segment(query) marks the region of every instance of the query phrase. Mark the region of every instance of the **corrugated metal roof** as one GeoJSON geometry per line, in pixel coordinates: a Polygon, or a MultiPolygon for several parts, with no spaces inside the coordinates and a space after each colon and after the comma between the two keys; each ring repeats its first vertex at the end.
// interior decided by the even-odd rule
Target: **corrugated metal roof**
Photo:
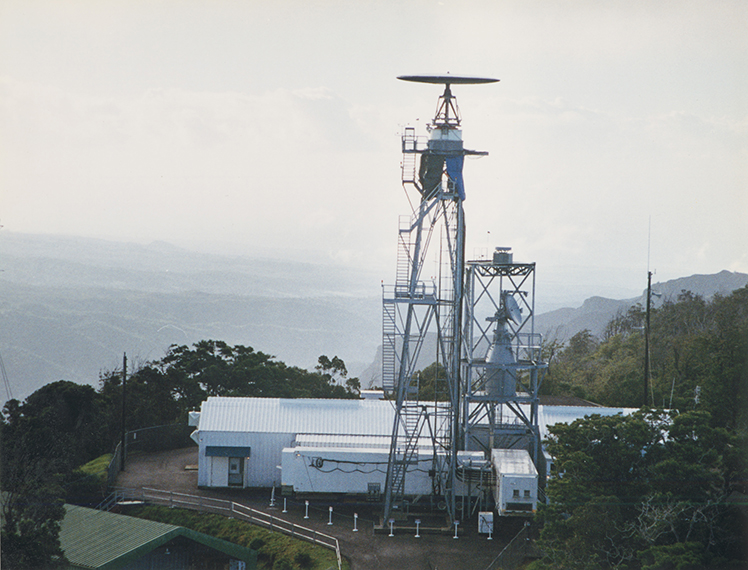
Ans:
{"type": "Polygon", "coordinates": [[[629,415],[636,411],[636,408],[620,408],[577,406],[539,406],[539,425],[541,438],[544,439],[548,436],[548,427],[558,423],[571,424],[576,420],[591,415],[611,416],[620,413],[624,415],[629,415]]]}
{"type": "Polygon", "coordinates": [[[202,404],[198,431],[205,432],[213,431],[226,432],[348,434],[371,435],[391,435],[394,418],[394,410],[391,402],[374,400],[291,399],[216,397],[210,397],[202,404]]]}
{"type": "Polygon", "coordinates": [[[66,513],[61,525],[60,534],[61,546],[67,559],[77,567],[94,569],[103,568],[121,558],[133,554],[153,543],[158,542],[154,548],[179,535],[180,527],[172,525],[113,514],[73,505],[65,505],[66,513]]]}
{"type": "Polygon", "coordinates": [[[256,554],[244,547],[182,527],[66,504],[66,513],[60,528],[60,543],[66,557],[73,567],[100,570],[111,570],[125,566],[175,538],[181,536],[209,547],[252,565],[256,559],[256,554]]]}
{"type": "MultiPolygon", "coordinates": [[[[202,405],[198,430],[202,432],[230,432],[308,434],[317,438],[316,445],[325,444],[320,435],[349,436],[381,436],[387,438],[388,446],[394,419],[394,409],[392,401],[368,400],[297,399],[219,397],[209,397],[202,405]]],[[[611,408],[603,407],[539,405],[538,421],[542,439],[548,436],[548,426],[558,423],[570,423],[591,414],[612,415],[620,413],[627,415],[634,412],[635,408],[611,408]]],[[[512,412],[505,410],[499,422],[522,423],[512,412]]],[[[348,442],[337,437],[335,447],[349,446],[358,447],[358,442],[348,442]]],[[[520,405],[529,417],[529,404],[520,405]]],[[[483,418],[479,423],[487,423],[487,418],[483,418]]],[[[377,441],[374,446],[379,447],[381,442],[377,441]]]]}
{"type": "Polygon", "coordinates": [[[294,447],[325,447],[348,448],[390,448],[391,436],[378,436],[372,435],[368,436],[339,434],[297,434],[294,441],[294,447]]]}
{"type": "Polygon", "coordinates": [[[537,476],[537,471],[527,450],[509,449],[493,449],[491,455],[491,460],[497,472],[502,474],[519,475],[532,475],[537,476]]]}
{"type": "MultiPolygon", "coordinates": [[[[294,447],[325,448],[340,448],[389,449],[391,445],[391,436],[354,435],[340,434],[297,434],[294,443],[294,447]]],[[[418,447],[433,449],[433,443],[430,438],[421,437],[418,441],[418,447]]]]}

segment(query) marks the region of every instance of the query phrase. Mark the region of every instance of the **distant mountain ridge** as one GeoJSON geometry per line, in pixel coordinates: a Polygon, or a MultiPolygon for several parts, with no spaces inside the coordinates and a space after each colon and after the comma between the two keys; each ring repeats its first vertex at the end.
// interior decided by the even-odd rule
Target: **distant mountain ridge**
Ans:
{"type": "MultiPolygon", "coordinates": [[[[586,299],[579,308],[563,308],[536,315],[535,322],[535,331],[541,333],[545,341],[555,340],[562,343],[581,331],[586,329],[596,336],[601,336],[610,320],[620,312],[624,313],[637,303],[646,304],[646,288],[640,297],[618,300],[595,296],[586,299]]],[[[732,291],[748,285],[748,274],[726,271],[710,275],[695,275],[653,284],[652,289],[658,296],[653,295],[653,302],[655,307],[668,300],[675,301],[682,291],[689,291],[708,299],[716,294],[729,295],[732,291]]],[[[362,386],[379,386],[381,382],[382,354],[380,345],[373,361],[360,375],[362,386]]],[[[427,338],[417,368],[426,367],[434,361],[433,355],[436,351],[436,340],[427,338]]]]}
{"type": "Polygon", "coordinates": [[[197,291],[208,293],[254,295],[276,297],[318,297],[330,295],[369,296],[378,294],[378,278],[357,268],[319,263],[290,262],[286,260],[193,252],[162,242],[143,244],[115,242],[98,239],[62,236],[31,235],[2,232],[0,236],[0,269],[4,280],[32,285],[70,288],[96,287],[167,293],[197,291]]]}
{"type": "MultiPolygon", "coordinates": [[[[640,297],[622,300],[614,300],[601,297],[593,297],[586,299],[580,308],[563,308],[537,315],[535,321],[535,329],[543,335],[544,339],[564,342],[579,332],[586,329],[599,338],[608,323],[618,312],[625,312],[637,303],[646,306],[646,288],[640,297]]],[[[675,301],[682,291],[689,291],[708,299],[716,294],[727,295],[737,289],[748,285],[748,274],[733,272],[725,270],[713,275],[695,275],[662,282],[653,283],[652,288],[654,293],[652,301],[655,307],[668,300],[675,301]]]]}

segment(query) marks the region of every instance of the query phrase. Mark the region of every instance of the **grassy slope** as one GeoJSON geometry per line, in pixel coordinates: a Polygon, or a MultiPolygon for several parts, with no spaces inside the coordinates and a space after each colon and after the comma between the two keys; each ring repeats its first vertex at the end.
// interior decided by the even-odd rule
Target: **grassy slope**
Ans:
{"type": "MultiPolygon", "coordinates": [[[[184,527],[258,551],[258,570],[324,570],[337,568],[336,556],[333,551],[275,532],[244,522],[218,515],[199,513],[186,510],[152,506],[146,506],[128,510],[128,515],[184,527]]],[[[344,569],[349,567],[344,560],[344,569]]]]}

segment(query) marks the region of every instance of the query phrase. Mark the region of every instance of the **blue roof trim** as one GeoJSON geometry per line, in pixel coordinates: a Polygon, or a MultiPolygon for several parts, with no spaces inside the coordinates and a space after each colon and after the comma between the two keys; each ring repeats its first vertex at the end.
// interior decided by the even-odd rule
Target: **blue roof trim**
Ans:
{"type": "Polygon", "coordinates": [[[206,446],[206,456],[219,457],[250,457],[251,448],[249,447],[214,446],[206,446]]]}

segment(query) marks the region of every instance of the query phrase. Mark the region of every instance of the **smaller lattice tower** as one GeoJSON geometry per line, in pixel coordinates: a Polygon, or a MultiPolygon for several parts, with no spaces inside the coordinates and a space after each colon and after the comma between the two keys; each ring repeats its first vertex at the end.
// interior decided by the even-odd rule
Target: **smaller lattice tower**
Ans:
{"type": "Polygon", "coordinates": [[[465,322],[463,336],[466,353],[463,365],[463,449],[490,452],[494,448],[515,449],[527,449],[540,473],[544,471],[538,420],[538,393],[547,365],[541,358],[541,335],[534,330],[535,298],[535,263],[515,263],[510,248],[496,248],[491,259],[467,262],[465,281],[465,322]]]}

